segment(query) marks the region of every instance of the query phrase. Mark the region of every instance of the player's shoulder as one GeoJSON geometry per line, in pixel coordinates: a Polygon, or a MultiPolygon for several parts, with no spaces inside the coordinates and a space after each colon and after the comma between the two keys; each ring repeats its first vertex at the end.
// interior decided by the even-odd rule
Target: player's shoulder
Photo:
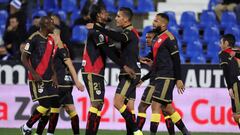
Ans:
{"type": "Polygon", "coordinates": [[[100,31],[95,29],[91,29],[90,31],[89,29],[89,36],[90,36],[94,38],[98,37],[99,35],[103,35],[100,31]]]}
{"type": "Polygon", "coordinates": [[[176,40],[174,35],[169,31],[167,30],[165,33],[168,37],[170,40],[176,40]]]}
{"type": "Polygon", "coordinates": [[[221,51],[218,53],[219,57],[223,59],[223,58],[227,58],[230,57],[229,53],[228,53],[224,51],[221,51]]]}
{"type": "Polygon", "coordinates": [[[47,38],[41,35],[39,31],[34,32],[32,35],[29,36],[28,40],[32,40],[40,38],[47,39],[47,38]]]}
{"type": "Polygon", "coordinates": [[[124,33],[128,33],[132,32],[135,28],[131,25],[127,27],[123,30],[124,33]]]}

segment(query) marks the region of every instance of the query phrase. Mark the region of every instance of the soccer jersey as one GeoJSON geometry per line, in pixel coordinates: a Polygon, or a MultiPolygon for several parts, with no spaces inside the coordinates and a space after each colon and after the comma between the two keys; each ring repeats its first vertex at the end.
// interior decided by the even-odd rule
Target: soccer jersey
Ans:
{"type": "Polygon", "coordinates": [[[65,48],[60,48],[56,47],[58,48],[54,51],[54,67],[57,74],[58,85],[73,85],[73,81],[69,70],[67,66],[64,62],[67,58],[70,58],[69,53],[65,45],[65,48]]]}
{"type": "MultiPolygon", "coordinates": [[[[30,55],[30,63],[37,73],[41,76],[43,80],[51,80],[52,74],[53,74],[51,65],[52,61],[52,58],[51,58],[53,50],[53,47],[54,43],[52,38],[51,40],[51,37],[44,37],[43,34],[42,36],[38,30],[37,32],[33,33],[28,39],[25,46],[24,51],[30,55]],[[49,40],[47,39],[49,38],[49,40]]],[[[29,80],[33,80],[32,74],[29,71],[28,79],[29,77],[29,80]]]]}
{"type": "Polygon", "coordinates": [[[224,71],[224,75],[228,86],[228,88],[233,88],[233,85],[234,83],[239,81],[240,77],[239,66],[238,61],[240,61],[240,59],[231,56],[230,53],[234,51],[230,48],[229,48],[225,50],[224,50],[219,53],[220,63],[220,64],[222,67],[224,71]]]}
{"type": "Polygon", "coordinates": [[[96,30],[92,29],[93,30],[89,30],[87,41],[87,43],[84,50],[83,57],[82,65],[83,67],[82,72],[85,73],[92,73],[97,75],[104,76],[104,73],[106,61],[106,55],[101,51],[102,50],[98,47],[102,45],[107,45],[108,43],[108,37],[96,30]]]}
{"type": "MultiPolygon", "coordinates": [[[[121,42],[121,57],[120,55],[121,61],[122,61],[128,66],[133,69],[134,69],[136,73],[140,73],[140,71],[139,64],[140,64],[138,59],[139,55],[139,36],[137,30],[131,25],[125,28],[124,29],[122,33],[123,34],[126,36],[127,41],[121,42]]],[[[125,73],[125,71],[123,70],[121,70],[121,73],[125,73]]]]}
{"type": "MultiPolygon", "coordinates": [[[[136,73],[140,73],[140,64],[138,59],[139,55],[139,36],[137,30],[131,25],[128,26],[124,28],[122,32],[119,32],[108,30],[103,27],[96,25],[94,25],[94,28],[109,36],[113,40],[121,43],[120,60],[123,63],[129,67],[135,70],[136,73]]],[[[121,67],[121,75],[127,75],[127,74],[121,67]]]]}
{"type": "MultiPolygon", "coordinates": [[[[175,65],[173,55],[176,55],[174,54],[178,53],[178,49],[177,42],[174,36],[167,30],[166,30],[159,35],[155,37],[152,50],[153,58],[153,71],[156,77],[171,78],[175,79],[176,78],[181,79],[179,70],[175,70],[177,69],[175,68],[180,69],[180,65],[179,63],[179,67],[174,67],[175,65]]],[[[180,61],[176,62],[178,63],[179,62],[180,64],[180,61]]],[[[179,54],[177,54],[178,56],[179,58],[179,54]]]]}

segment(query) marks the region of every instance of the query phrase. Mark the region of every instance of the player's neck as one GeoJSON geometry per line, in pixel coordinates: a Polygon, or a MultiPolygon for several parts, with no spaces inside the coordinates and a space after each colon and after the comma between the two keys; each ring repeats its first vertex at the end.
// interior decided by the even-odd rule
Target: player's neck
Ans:
{"type": "Polygon", "coordinates": [[[47,37],[48,33],[46,30],[42,29],[39,30],[39,31],[42,36],[47,37]]]}
{"type": "Polygon", "coordinates": [[[129,22],[125,24],[121,27],[124,29],[133,24],[130,23],[132,22],[129,22]]]}

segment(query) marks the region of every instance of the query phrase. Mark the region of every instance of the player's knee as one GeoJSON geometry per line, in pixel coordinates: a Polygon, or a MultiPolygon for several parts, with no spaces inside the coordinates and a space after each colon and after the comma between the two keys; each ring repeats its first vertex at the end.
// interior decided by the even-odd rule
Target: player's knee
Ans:
{"type": "Polygon", "coordinates": [[[140,104],[138,107],[138,111],[141,112],[146,112],[146,111],[149,106],[150,105],[146,105],[141,103],[140,104]]]}
{"type": "Polygon", "coordinates": [[[75,107],[73,106],[75,105],[65,105],[64,108],[67,113],[74,111],[76,111],[75,107]]]}
{"type": "Polygon", "coordinates": [[[114,101],[114,107],[118,109],[119,109],[123,106],[124,102],[124,99],[121,95],[117,94],[116,96],[115,94],[114,101]]]}
{"type": "Polygon", "coordinates": [[[151,106],[153,114],[154,113],[160,113],[161,109],[161,104],[157,102],[153,101],[151,106]]]}

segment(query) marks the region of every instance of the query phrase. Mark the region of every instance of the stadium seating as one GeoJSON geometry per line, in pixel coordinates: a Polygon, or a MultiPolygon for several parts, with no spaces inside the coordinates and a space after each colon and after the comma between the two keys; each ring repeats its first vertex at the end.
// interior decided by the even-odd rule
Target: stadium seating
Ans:
{"type": "Polygon", "coordinates": [[[236,42],[240,42],[240,30],[238,26],[236,25],[228,25],[230,26],[226,28],[225,33],[226,34],[233,34],[235,36],[236,40],[236,42]]]}
{"type": "Polygon", "coordinates": [[[133,10],[134,12],[135,10],[134,4],[133,0],[119,0],[118,2],[118,6],[121,7],[127,7],[133,10]]]}
{"type": "Polygon", "coordinates": [[[0,3],[7,3],[11,0],[0,0],[0,3]]]}
{"type": "Polygon", "coordinates": [[[62,10],[69,13],[69,12],[73,12],[73,11],[77,10],[77,6],[75,5],[77,5],[77,1],[75,0],[61,0],[61,6],[62,10]]]}
{"type": "Polygon", "coordinates": [[[167,14],[169,18],[169,22],[168,26],[173,26],[178,27],[178,24],[177,24],[175,12],[171,11],[166,11],[165,13],[167,14]]]}
{"type": "Polygon", "coordinates": [[[205,64],[206,63],[206,59],[203,54],[199,54],[194,57],[191,57],[190,62],[193,64],[205,64]]]}
{"type": "Polygon", "coordinates": [[[182,39],[179,33],[179,27],[175,26],[173,26],[169,25],[168,28],[168,29],[175,37],[178,41],[182,42],[182,39]]]}
{"type": "Polygon", "coordinates": [[[72,41],[80,43],[84,43],[87,39],[87,37],[88,31],[86,27],[82,25],[76,25],[78,26],[74,26],[72,32],[72,41]]]}
{"type": "Polygon", "coordinates": [[[187,44],[186,53],[186,57],[190,57],[191,58],[204,53],[203,52],[202,44],[199,40],[195,40],[197,41],[194,41],[190,43],[187,44]]]}
{"type": "Polygon", "coordinates": [[[180,55],[181,64],[185,64],[186,62],[186,60],[184,56],[182,55],[180,55]]]}
{"type": "Polygon", "coordinates": [[[135,12],[138,13],[147,13],[153,11],[154,11],[154,4],[152,0],[138,0],[138,4],[137,8],[135,12]]]}
{"type": "Polygon", "coordinates": [[[218,57],[218,53],[221,49],[220,46],[220,42],[218,41],[214,41],[216,42],[210,42],[207,47],[207,51],[205,57],[212,60],[216,57],[218,57]]]}
{"type": "Polygon", "coordinates": [[[58,0],[44,0],[43,5],[43,10],[47,12],[52,12],[58,10],[58,0]]]}
{"type": "Polygon", "coordinates": [[[216,5],[222,1],[220,0],[210,0],[208,4],[208,10],[214,10],[216,5]]]}
{"type": "Polygon", "coordinates": [[[81,12],[84,7],[87,1],[88,0],[80,0],[80,10],[81,12]]]}
{"type": "Polygon", "coordinates": [[[107,11],[114,13],[118,12],[117,11],[117,7],[115,5],[114,0],[103,0],[104,3],[106,7],[107,11]]]}
{"type": "Polygon", "coordinates": [[[237,21],[236,16],[234,12],[227,11],[222,13],[221,24],[221,28],[224,29],[225,29],[229,26],[236,25],[237,23],[237,21]]]}
{"type": "Polygon", "coordinates": [[[204,29],[205,28],[209,26],[215,25],[219,25],[218,24],[215,13],[214,11],[210,11],[206,10],[208,11],[203,11],[200,17],[200,23],[199,24],[200,28],[204,29]]]}
{"type": "Polygon", "coordinates": [[[219,59],[218,55],[214,55],[214,57],[212,57],[211,62],[211,64],[219,64],[219,59]]]}
{"type": "Polygon", "coordinates": [[[6,21],[8,17],[8,14],[6,10],[0,10],[0,25],[4,25],[5,26],[6,21]]]}
{"type": "Polygon", "coordinates": [[[196,41],[194,40],[199,40],[199,29],[195,26],[190,26],[192,27],[188,27],[184,29],[183,34],[183,41],[188,43],[189,42],[196,41]]]}
{"type": "Polygon", "coordinates": [[[61,20],[61,21],[66,22],[67,18],[66,12],[62,10],[59,10],[54,13],[58,15],[59,15],[59,16],[61,20]]]}
{"type": "Polygon", "coordinates": [[[34,18],[36,16],[42,17],[43,16],[47,16],[47,13],[43,10],[39,10],[37,11],[32,14],[32,18],[34,18]]]}
{"type": "Polygon", "coordinates": [[[195,25],[196,27],[197,23],[195,15],[195,12],[191,11],[186,11],[182,13],[180,21],[180,26],[183,28],[187,28],[187,27],[195,25]]]}
{"type": "Polygon", "coordinates": [[[81,17],[81,12],[79,11],[75,11],[71,14],[70,21],[70,26],[72,26],[73,25],[75,20],[81,17]]]}
{"type": "Polygon", "coordinates": [[[210,26],[206,28],[205,28],[204,32],[203,39],[207,44],[215,41],[219,41],[220,39],[220,32],[218,27],[216,26],[210,26]]]}
{"type": "Polygon", "coordinates": [[[5,29],[5,23],[4,25],[0,25],[0,39],[2,37],[5,29]]]}

